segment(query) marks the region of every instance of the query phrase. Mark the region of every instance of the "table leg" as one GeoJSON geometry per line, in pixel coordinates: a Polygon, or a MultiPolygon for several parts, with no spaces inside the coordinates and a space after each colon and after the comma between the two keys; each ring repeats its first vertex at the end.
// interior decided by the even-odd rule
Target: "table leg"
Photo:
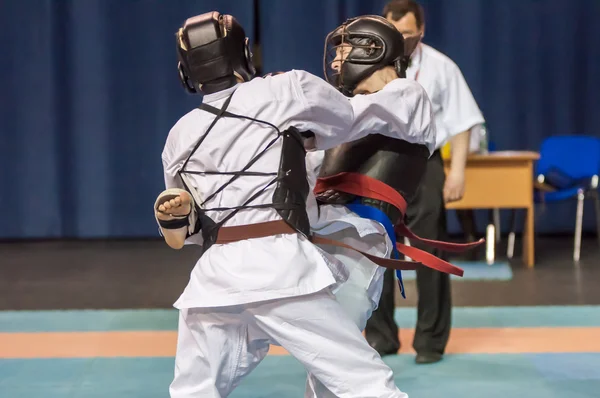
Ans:
{"type": "Polygon", "coordinates": [[[534,268],[535,254],[535,249],[534,242],[535,238],[534,221],[534,206],[532,205],[526,208],[526,216],[525,227],[523,237],[523,262],[530,268],[534,268]]]}

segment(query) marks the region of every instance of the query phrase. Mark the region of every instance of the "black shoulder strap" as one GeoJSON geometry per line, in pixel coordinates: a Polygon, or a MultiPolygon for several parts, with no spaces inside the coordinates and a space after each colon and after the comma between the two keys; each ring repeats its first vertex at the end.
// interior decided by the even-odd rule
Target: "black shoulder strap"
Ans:
{"type": "Polygon", "coordinates": [[[303,149],[302,138],[297,129],[291,127],[283,132],[276,126],[269,122],[251,117],[242,115],[235,114],[226,110],[231,99],[231,95],[220,109],[204,103],[199,105],[198,109],[212,114],[216,116],[204,135],[200,139],[191,152],[183,166],[179,171],[180,174],[212,174],[231,175],[230,179],[224,183],[211,194],[206,197],[203,202],[196,205],[200,215],[212,211],[223,211],[232,210],[221,221],[210,226],[204,225],[207,229],[207,233],[217,229],[233,217],[241,210],[253,208],[274,208],[278,210],[292,210],[296,208],[296,204],[280,203],[272,203],[256,205],[251,204],[272,185],[277,183],[285,177],[287,173],[281,174],[281,172],[265,173],[248,171],[252,165],[256,163],[282,136],[290,136],[299,143],[303,149]],[[258,153],[254,155],[242,169],[238,171],[228,172],[214,172],[192,171],[186,170],[186,166],[189,160],[214,126],[218,120],[223,117],[228,117],[238,119],[243,119],[269,126],[276,132],[276,136],[265,145],[258,153]],[[221,207],[205,208],[204,205],[211,200],[233,182],[242,176],[273,176],[274,178],[239,206],[229,207],[221,207]]]}
{"type": "Polygon", "coordinates": [[[210,106],[203,103],[199,106],[203,110],[202,106],[204,105],[211,108],[217,112],[209,111],[216,115],[212,122],[209,126],[205,134],[202,135],[195,145],[192,150],[189,154],[180,170],[181,171],[185,169],[189,161],[194,154],[213,128],[220,118],[225,114],[228,107],[235,92],[234,90],[227,99],[223,105],[221,109],[218,109],[210,106]]]}
{"type": "Polygon", "coordinates": [[[226,111],[220,112],[224,109],[219,109],[205,103],[202,103],[198,108],[205,111],[213,114],[218,116],[222,116],[236,118],[243,118],[242,116],[238,115],[226,111]]]}

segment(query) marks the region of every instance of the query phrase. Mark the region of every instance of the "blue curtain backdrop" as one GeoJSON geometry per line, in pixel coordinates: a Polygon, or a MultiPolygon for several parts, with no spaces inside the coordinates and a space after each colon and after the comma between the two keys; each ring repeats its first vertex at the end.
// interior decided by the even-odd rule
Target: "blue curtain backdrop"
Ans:
{"type": "MultiPolygon", "coordinates": [[[[185,95],[177,80],[174,32],[187,17],[214,9],[237,16],[251,38],[260,35],[264,72],[301,68],[322,76],[322,52],[324,35],[349,16],[381,12],[386,1],[354,0],[259,0],[257,16],[253,0],[83,0],[0,0],[0,207],[0,238],[113,237],[135,237],[158,236],[151,207],[163,185],[160,155],[168,131],[176,120],[200,102],[201,97],[185,95]]],[[[450,56],[461,68],[489,124],[490,133],[498,149],[538,149],[543,138],[557,134],[600,135],[600,14],[600,0],[423,0],[427,20],[425,41],[450,56]]],[[[571,204],[550,206],[548,215],[537,225],[540,232],[572,231],[575,207],[571,204]]],[[[593,207],[586,208],[586,230],[593,230],[593,207]]],[[[457,222],[451,217],[450,232],[457,231],[457,222]]]]}
{"type": "Polygon", "coordinates": [[[152,210],[153,199],[164,187],[160,156],[168,131],[178,118],[201,102],[201,97],[186,95],[178,80],[176,65],[175,32],[188,17],[214,9],[236,14],[253,37],[253,2],[234,0],[161,1],[155,0],[1,0],[0,5],[0,84],[2,88],[0,108],[0,180],[1,184],[0,207],[6,209],[0,217],[0,238],[56,237],[130,237],[158,236],[152,210]]]}

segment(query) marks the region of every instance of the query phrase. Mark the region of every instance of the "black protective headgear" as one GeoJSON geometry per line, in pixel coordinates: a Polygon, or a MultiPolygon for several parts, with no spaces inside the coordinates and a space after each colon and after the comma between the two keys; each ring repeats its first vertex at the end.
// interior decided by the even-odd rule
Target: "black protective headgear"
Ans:
{"type": "Polygon", "coordinates": [[[376,71],[387,66],[393,66],[400,78],[405,78],[410,56],[418,41],[412,38],[405,40],[402,35],[391,23],[381,16],[373,15],[367,15],[350,19],[336,29],[329,33],[325,41],[324,60],[324,71],[327,81],[348,96],[352,96],[357,85],[376,71]],[[331,66],[336,60],[337,69],[331,66]],[[346,55],[341,60],[342,53],[346,55]]]}
{"type": "Polygon", "coordinates": [[[249,81],[254,77],[256,72],[252,60],[252,56],[244,30],[234,17],[230,15],[223,15],[217,12],[210,12],[187,19],[183,26],[177,33],[178,66],[180,79],[188,92],[195,93],[201,91],[207,94],[223,90],[233,86],[237,83],[235,72],[245,81],[249,81]]]}

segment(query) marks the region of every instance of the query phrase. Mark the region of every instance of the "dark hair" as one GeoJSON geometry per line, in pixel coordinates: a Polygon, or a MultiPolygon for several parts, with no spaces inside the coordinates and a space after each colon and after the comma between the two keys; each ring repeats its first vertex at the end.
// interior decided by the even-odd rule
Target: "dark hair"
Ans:
{"type": "Polygon", "coordinates": [[[424,23],[424,12],[422,6],[417,3],[413,0],[392,0],[384,6],[383,15],[385,19],[390,12],[391,16],[394,21],[398,21],[407,14],[412,12],[415,17],[417,26],[420,30],[424,23]]]}

